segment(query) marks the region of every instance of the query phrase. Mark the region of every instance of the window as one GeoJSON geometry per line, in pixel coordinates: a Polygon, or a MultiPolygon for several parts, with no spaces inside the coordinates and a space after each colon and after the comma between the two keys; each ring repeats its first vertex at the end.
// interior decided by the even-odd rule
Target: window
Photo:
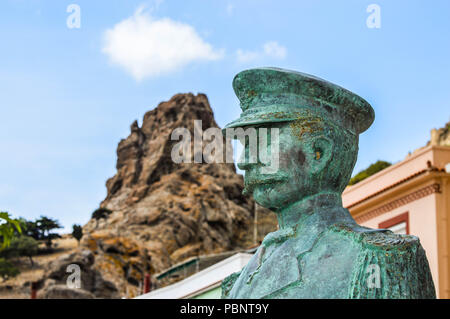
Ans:
{"type": "Polygon", "coordinates": [[[388,229],[397,234],[409,234],[409,213],[407,212],[392,218],[379,224],[377,228],[388,229]]]}

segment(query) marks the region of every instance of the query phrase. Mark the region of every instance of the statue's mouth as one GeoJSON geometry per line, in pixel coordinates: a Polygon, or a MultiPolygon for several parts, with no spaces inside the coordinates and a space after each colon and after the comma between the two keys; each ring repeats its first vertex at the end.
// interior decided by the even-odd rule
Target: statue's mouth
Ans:
{"type": "Polygon", "coordinates": [[[248,177],[247,173],[244,179],[244,186],[243,195],[251,195],[256,187],[259,186],[267,186],[278,183],[286,181],[289,177],[282,175],[273,176],[266,178],[253,178],[249,176],[248,177]]]}

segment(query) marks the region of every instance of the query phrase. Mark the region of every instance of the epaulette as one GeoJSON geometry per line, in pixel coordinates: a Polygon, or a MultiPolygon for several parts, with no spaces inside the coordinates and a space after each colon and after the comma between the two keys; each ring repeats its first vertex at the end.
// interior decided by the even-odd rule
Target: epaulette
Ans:
{"type": "Polygon", "coordinates": [[[352,280],[349,290],[349,298],[395,298],[435,298],[435,291],[427,259],[419,240],[416,236],[395,234],[391,230],[381,229],[371,229],[354,224],[339,224],[332,227],[333,231],[353,240],[360,245],[360,251],[354,265],[352,280]]]}

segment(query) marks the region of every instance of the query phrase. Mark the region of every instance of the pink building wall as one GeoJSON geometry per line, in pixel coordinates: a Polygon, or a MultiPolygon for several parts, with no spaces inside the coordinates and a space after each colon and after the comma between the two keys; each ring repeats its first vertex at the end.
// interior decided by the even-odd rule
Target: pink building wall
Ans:
{"type": "Polygon", "coordinates": [[[427,146],[417,151],[403,160],[360,182],[355,185],[348,187],[344,190],[343,197],[343,205],[346,207],[369,195],[381,190],[388,186],[400,181],[419,171],[427,168],[427,161],[430,161],[432,165],[440,168],[444,168],[446,163],[450,163],[450,147],[440,146],[427,146]]]}
{"type": "Polygon", "coordinates": [[[438,258],[438,251],[436,231],[436,196],[432,194],[383,214],[360,224],[370,228],[379,228],[378,225],[383,222],[406,212],[409,212],[409,234],[418,237],[426,253],[436,290],[439,291],[438,258]]]}
{"type": "Polygon", "coordinates": [[[405,213],[409,213],[409,234],[417,236],[426,252],[438,296],[442,298],[450,298],[450,263],[449,259],[450,247],[450,173],[444,171],[445,166],[450,162],[450,147],[444,146],[429,145],[414,152],[403,160],[356,184],[345,189],[342,198],[344,207],[348,208],[350,212],[358,223],[364,226],[372,228],[379,228],[379,224],[405,213]]]}

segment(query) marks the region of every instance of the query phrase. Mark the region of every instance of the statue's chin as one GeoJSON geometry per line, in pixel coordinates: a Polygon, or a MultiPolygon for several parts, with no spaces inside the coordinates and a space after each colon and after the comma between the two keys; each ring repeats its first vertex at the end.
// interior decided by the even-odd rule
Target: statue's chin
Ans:
{"type": "Polygon", "coordinates": [[[278,193],[274,190],[273,185],[259,185],[254,188],[253,193],[254,200],[260,205],[269,209],[275,209],[277,206],[278,201],[279,203],[279,198],[278,198],[281,194],[278,193]]]}

